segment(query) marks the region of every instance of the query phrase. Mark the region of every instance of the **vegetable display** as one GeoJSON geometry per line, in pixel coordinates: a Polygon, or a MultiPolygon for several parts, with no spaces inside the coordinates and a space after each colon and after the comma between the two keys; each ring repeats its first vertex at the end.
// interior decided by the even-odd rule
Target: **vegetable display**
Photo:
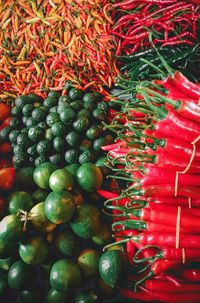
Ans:
{"type": "MultiPolygon", "coordinates": [[[[186,271],[194,262],[198,269],[199,263],[199,193],[199,161],[198,154],[200,130],[199,125],[200,120],[198,114],[199,84],[195,84],[190,81],[180,72],[171,70],[163,59],[163,63],[170,73],[166,79],[140,82],[135,85],[134,81],[128,80],[120,91],[114,101],[121,103],[121,111],[116,112],[113,121],[107,127],[117,133],[116,143],[103,147],[108,153],[109,167],[114,170],[111,177],[122,183],[121,194],[102,190],[97,191],[108,200],[104,203],[114,221],[112,226],[116,239],[116,244],[126,245],[126,250],[131,266],[136,274],[127,284],[135,290],[132,291],[125,287],[121,292],[125,297],[145,301],[176,302],[186,302],[184,295],[190,292],[191,296],[191,302],[199,302],[199,279],[193,284],[186,278],[179,277],[179,268],[186,271]],[[124,99],[122,103],[120,96],[124,99]],[[131,96],[127,93],[131,92],[131,96]]],[[[104,247],[107,248],[112,247],[115,243],[104,247]]]]}
{"type": "Polygon", "coordinates": [[[1,0],[0,5],[0,230],[0,301],[10,303],[112,303],[127,302],[200,303],[200,185],[200,35],[200,0],[108,0],[30,0],[9,1],[1,0]]]}
{"type": "Polygon", "coordinates": [[[78,88],[86,88],[90,87],[94,88],[102,93],[105,85],[111,87],[118,73],[113,56],[114,54],[114,46],[110,32],[111,25],[113,22],[109,15],[109,2],[105,1],[77,1],[73,2],[67,1],[61,1],[54,3],[54,1],[33,1],[27,2],[22,0],[15,3],[10,7],[10,3],[6,1],[1,1],[1,26],[3,30],[0,39],[2,47],[0,52],[1,56],[0,69],[0,90],[4,92],[0,94],[1,98],[15,97],[22,94],[36,93],[44,98],[49,90],[53,90],[58,91],[63,90],[65,81],[69,80],[73,80],[78,88]]]}
{"type": "Polygon", "coordinates": [[[6,140],[10,141],[13,151],[13,161],[14,167],[18,168],[24,165],[36,166],[41,163],[49,161],[58,165],[62,165],[64,160],[65,164],[95,162],[100,153],[101,146],[111,143],[114,139],[110,133],[104,131],[101,122],[107,120],[107,114],[110,107],[106,101],[102,100],[103,96],[98,93],[91,91],[83,92],[73,87],[69,87],[68,96],[62,96],[56,92],[50,92],[44,102],[40,96],[32,94],[25,96],[20,96],[15,100],[15,104],[11,112],[12,118],[8,127],[0,131],[0,137],[4,136],[6,140]]]}

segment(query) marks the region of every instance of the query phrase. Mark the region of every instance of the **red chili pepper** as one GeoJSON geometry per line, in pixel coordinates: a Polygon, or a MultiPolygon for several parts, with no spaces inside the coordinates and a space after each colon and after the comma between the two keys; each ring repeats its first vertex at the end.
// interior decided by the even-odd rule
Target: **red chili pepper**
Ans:
{"type": "Polygon", "coordinates": [[[153,302],[157,301],[171,303],[186,303],[190,302],[191,303],[199,303],[200,301],[200,293],[193,292],[187,293],[176,293],[178,294],[167,292],[169,293],[160,292],[150,291],[142,287],[139,288],[142,290],[148,295],[153,298],[153,302]]]}
{"type": "Polygon", "coordinates": [[[198,261],[200,260],[200,253],[199,249],[195,249],[185,248],[183,252],[183,249],[178,249],[170,247],[163,247],[155,256],[155,258],[171,260],[173,260],[177,261],[181,263],[185,262],[198,261]]]}
{"type": "MultiPolygon", "coordinates": [[[[166,168],[170,168],[171,170],[178,171],[184,171],[188,164],[188,161],[184,158],[177,157],[176,155],[165,152],[162,153],[157,153],[151,157],[152,162],[159,167],[166,168]]],[[[193,161],[188,171],[189,172],[194,174],[194,173],[198,174],[200,171],[200,162],[196,161],[193,161]]],[[[143,159],[145,159],[145,153],[143,156],[143,159]]],[[[149,154],[148,157],[149,159],[149,154]]]]}
{"type": "MultiPolygon", "coordinates": [[[[146,186],[150,185],[161,184],[171,183],[174,184],[176,179],[176,172],[175,170],[171,170],[164,168],[162,168],[152,165],[147,168],[143,169],[146,175],[138,181],[141,186],[146,186]]],[[[178,180],[178,184],[181,185],[186,185],[199,186],[200,182],[200,175],[194,174],[190,174],[184,173],[186,174],[179,174],[178,180]]]]}
{"type": "MultiPolygon", "coordinates": [[[[177,208],[174,209],[176,210],[168,210],[166,216],[166,211],[159,210],[148,208],[143,208],[141,209],[135,209],[131,210],[131,213],[135,216],[139,218],[143,221],[150,221],[155,223],[158,224],[166,225],[170,227],[175,227],[176,229],[177,219],[177,208]]],[[[200,221],[198,216],[190,215],[189,211],[188,210],[188,214],[185,212],[181,212],[180,223],[180,228],[186,229],[188,232],[198,234],[196,233],[200,233],[200,221]]]]}
{"type": "MultiPolygon", "coordinates": [[[[175,205],[170,205],[162,203],[148,202],[145,206],[145,208],[149,208],[154,210],[158,210],[167,212],[168,211],[172,211],[176,212],[177,210],[177,206],[175,205]]],[[[181,205],[181,213],[187,214],[189,215],[200,216],[200,209],[196,208],[189,208],[189,200],[188,202],[187,200],[188,204],[187,204],[184,206],[181,205]]]]}
{"type": "MultiPolygon", "coordinates": [[[[145,231],[136,236],[132,236],[132,240],[138,242],[143,245],[152,245],[170,247],[175,247],[176,243],[176,236],[175,234],[171,234],[150,232],[145,231]]],[[[200,247],[200,236],[198,235],[180,235],[179,242],[179,248],[190,248],[199,249],[200,247]]]]}
{"type": "MultiPolygon", "coordinates": [[[[143,90],[154,96],[159,98],[161,102],[163,102],[170,105],[171,106],[175,109],[175,112],[170,109],[170,112],[171,110],[173,114],[177,113],[181,116],[186,118],[187,119],[194,121],[195,123],[199,123],[200,121],[200,107],[198,104],[198,99],[188,100],[182,100],[182,98],[180,98],[177,100],[173,100],[169,98],[168,98],[162,94],[152,90],[153,89],[144,88],[143,90]]],[[[171,118],[182,123],[183,120],[178,120],[180,116],[176,115],[175,118],[171,118]]]]}
{"type": "Polygon", "coordinates": [[[0,102],[0,119],[1,123],[3,121],[9,116],[10,112],[10,106],[4,103],[5,102],[0,102]]]}
{"type": "MultiPolygon", "coordinates": [[[[176,231],[176,226],[172,225],[163,225],[166,223],[160,224],[159,224],[152,222],[148,222],[136,220],[133,219],[131,220],[118,221],[118,224],[122,224],[120,225],[123,226],[123,229],[131,229],[143,231],[154,232],[169,233],[175,233],[176,231]]],[[[186,229],[180,228],[180,232],[186,234],[191,233],[191,231],[189,231],[186,229]]]]}
{"type": "Polygon", "coordinates": [[[172,293],[177,293],[199,293],[200,291],[199,283],[180,283],[179,287],[170,282],[165,280],[161,280],[149,279],[145,281],[144,287],[148,290],[157,292],[172,293]]]}
{"type": "Polygon", "coordinates": [[[187,208],[189,207],[189,203],[191,202],[191,206],[193,207],[195,202],[199,200],[193,200],[195,199],[190,200],[186,197],[161,197],[157,196],[159,197],[151,197],[147,198],[148,203],[147,203],[148,206],[152,204],[148,204],[150,203],[159,204],[164,204],[166,206],[179,206],[187,208]]]}
{"type": "MultiPolygon", "coordinates": [[[[158,195],[161,197],[174,197],[174,193],[175,189],[173,184],[163,184],[159,185],[155,185],[147,186],[141,188],[137,188],[132,191],[133,190],[129,189],[130,190],[129,195],[149,197],[157,197],[158,195]]],[[[183,186],[183,185],[178,187],[178,196],[183,196],[192,198],[197,199],[199,199],[200,195],[200,189],[199,187],[191,186],[183,186]]]]}
{"type": "MultiPolygon", "coordinates": [[[[158,139],[155,144],[156,146],[156,151],[159,155],[159,153],[164,153],[166,152],[176,156],[177,157],[183,158],[189,160],[191,156],[193,153],[193,145],[187,142],[182,141],[179,139],[168,137],[165,139],[158,139]]],[[[196,146],[195,155],[195,160],[198,161],[200,160],[200,147],[198,146],[196,146]]],[[[150,148],[146,151],[149,153],[153,153],[150,148]]],[[[180,136],[176,137],[179,138],[180,138],[180,136]]]]}
{"type": "Polygon", "coordinates": [[[194,122],[179,115],[173,110],[171,109],[170,111],[166,112],[165,116],[161,119],[158,122],[155,126],[155,132],[156,134],[160,134],[163,136],[178,138],[181,136],[181,140],[185,140],[185,141],[190,143],[196,139],[199,136],[200,132],[200,128],[199,124],[194,122]]]}
{"type": "Polygon", "coordinates": [[[164,204],[165,206],[169,205],[170,206],[180,206],[184,208],[190,209],[191,208],[200,208],[200,199],[193,199],[186,197],[179,196],[173,197],[166,197],[162,196],[164,197],[151,197],[147,198],[148,203],[149,202],[153,202],[155,204],[164,204]]]}
{"type": "Polygon", "coordinates": [[[124,297],[138,301],[147,301],[152,302],[154,299],[154,297],[150,295],[147,294],[141,290],[140,290],[137,292],[136,292],[133,290],[129,288],[125,289],[127,288],[123,288],[121,289],[120,290],[120,294],[124,297]]]}
{"type": "Polygon", "coordinates": [[[6,190],[4,191],[10,190],[13,186],[15,182],[15,177],[16,173],[14,168],[12,167],[8,167],[10,168],[4,168],[0,169],[0,189],[2,190],[6,190]]]}
{"type": "Polygon", "coordinates": [[[180,90],[192,98],[200,98],[200,87],[194,83],[188,80],[181,72],[177,71],[173,74],[172,80],[173,79],[175,86],[180,90]]]}
{"type": "Polygon", "coordinates": [[[185,268],[187,269],[183,268],[185,269],[180,270],[181,277],[189,281],[196,282],[200,282],[200,269],[196,268],[185,268]]]}
{"type": "Polygon", "coordinates": [[[151,266],[151,275],[158,275],[167,271],[175,265],[177,264],[177,261],[167,260],[156,260],[151,266]]]}

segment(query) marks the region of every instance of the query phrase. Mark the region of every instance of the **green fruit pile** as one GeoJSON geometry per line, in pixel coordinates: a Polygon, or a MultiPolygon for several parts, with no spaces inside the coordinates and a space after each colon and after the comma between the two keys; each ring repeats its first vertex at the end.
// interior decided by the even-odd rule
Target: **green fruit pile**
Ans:
{"type": "MultiPolygon", "coordinates": [[[[111,227],[100,212],[101,205],[96,204],[92,197],[103,184],[102,159],[99,167],[92,163],[81,164],[71,164],[61,168],[50,162],[42,163],[35,168],[31,167],[24,167],[18,170],[15,188],[6,195],[7,211],[6,215],[0,222],[0,298],[6,298],[5,302],[15,302],[16,295],[21,303],[31,302],[50,303],[72,303],[103,302],[102,296],[109,297],[116,291],[116,285],[103,282],[108,280],[108,275],[100,265],[103,256],[102,248],[111,241],[111,227]],[[11,301],[8,297],[9,292],[11,296],[11,301]]],[[[118,271],[115,275],[118,282],[118,271]]]]}
{"type": "Polygon", "coordinates": [[[102,100],[102,96],[95,92],[84,92],[70,86],[67,96],[62,96],[56,92],[50,92],[45,100],[36,95],[19,96],[14,103],[15,104],[11,111],[12,119],[9,126],[0,132],[0,138],[3,137],[4,141],[11,141],[13,152],[13,163],[15,168],[19,168],[25,166],[37,166],[42,163],[49,161],[59,166],[63,164],[95,162],[96,158],[98,157],[102,146],[113,142],[113,136],[107,131],[103,131],[102,121],[106,122],[109,108],[109,103],[102,100]]]}

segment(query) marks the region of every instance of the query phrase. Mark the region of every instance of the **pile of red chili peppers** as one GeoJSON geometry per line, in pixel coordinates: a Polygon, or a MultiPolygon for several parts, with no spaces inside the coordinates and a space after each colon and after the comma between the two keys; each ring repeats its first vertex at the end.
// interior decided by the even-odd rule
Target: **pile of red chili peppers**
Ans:
{"type": "Polygon", "coordinates": [[[114,12],[113,11],[114,17],[118,20],[112,29],[112,34],[114,35],[116,44],[116,55],[124,54],[128,55],[141,49],[145,49],[151,47],[151,44],[148,38],[150,32],[154,37],[153,41],[155,45],[166,46],[171,46],[184,44],[187,45],[193,45],[197,38],[198,31],[200,26],[199,5],[189,1],[167,0],[124,0],[113,4],[114,12]]]}
{"type": "MultiPolygon", "coordinates": [[[[111,125],[107,126],[119,135],[115,144],[103,147],[108,153],[109,166],[114,170],[111,177],[118,181],[126,184],[120,192],[110,192],[99,190],[100,194],[108,199],[105,203],[107,210],[113,218],[112,228],[118,244],[124,245],[134,274],[130,275],[126,289],[122,289],[121,293],[126,297],[143,301],[156,301],[173,303],[184,302],[200,302],[200,238],[200,173],[200,108],[199,104],[200,94],[200,85],[192,83],[182,73],[175,71],[164,80],[139,82],[134,88],[135,82],[132,86],[133,97],[124,101],[120,100],[120,94],[116,102],[122,104],[121,111],[113,111],[109,114],[113,117],[111,125]]],[[[126,92],[131,91],[129,82],[129,87],[126,92]]]]}

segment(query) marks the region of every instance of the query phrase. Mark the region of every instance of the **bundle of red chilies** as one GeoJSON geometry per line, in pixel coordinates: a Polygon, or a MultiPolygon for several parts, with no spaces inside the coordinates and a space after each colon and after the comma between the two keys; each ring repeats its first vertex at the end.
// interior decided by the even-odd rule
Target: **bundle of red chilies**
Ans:
{"type": "Polygon", "coordinates": [[[99,190],[99,194],[108,200],[104,203],[113,218],[112,227],[117,243],[123,245],[126,250],[133,274],[129,277],[127,287],[120,290],[124,296],[135,300],[176,303],[200,302],[200,149],[200,85],[192,83],[181,72],[175,71],[163,81],[141,82],[135,87],[135,97],[130,100],[121,100],[122,108],[120,112],[111,111],[113,121],[108,127],[118,134],[116,143],[103,148],[108,154],[108,159],[113,172],[112,178],[125,185],[120,192],[99,190]]]}

